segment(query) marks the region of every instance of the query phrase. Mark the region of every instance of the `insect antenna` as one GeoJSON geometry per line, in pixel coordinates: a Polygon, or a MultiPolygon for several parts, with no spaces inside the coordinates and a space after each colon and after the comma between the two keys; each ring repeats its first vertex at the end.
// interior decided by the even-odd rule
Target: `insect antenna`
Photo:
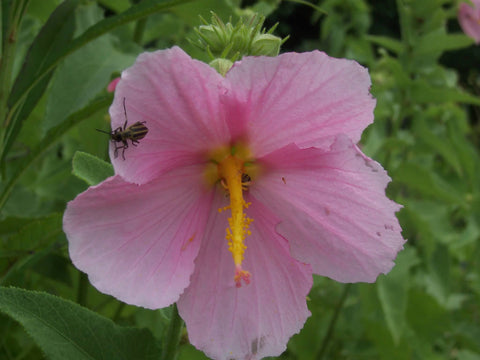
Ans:
{"type": "Polygon", "coordinates": [[[106,134],[111,135],[111,132],[103,131],[105,130],[95,129],[98,131],[106,134]]]}

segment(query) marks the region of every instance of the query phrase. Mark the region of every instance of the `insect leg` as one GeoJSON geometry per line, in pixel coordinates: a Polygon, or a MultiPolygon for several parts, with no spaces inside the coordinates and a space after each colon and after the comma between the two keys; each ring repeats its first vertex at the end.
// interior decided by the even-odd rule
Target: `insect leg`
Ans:
{"type": "Polygon", "coordinates": [[[114,158],[117,158],[118,156],[118,149],[124,147],[122,146],[118,147],[116,146],[114,150],[114,158]]]}
{"type": "Polygon", "coordinates": [[[127,140],[123,140],[122,143],[123,141],[123,146],[120,147],[123,147],[122,156],[123,160],[127,160],[125,158],[125,151],[128,147],[128,143],[127,140]]]}
{"type": "Polygon", "coordinates": [[[123,104],[125,117],[125,122],[123,128],[124,132],[126,129],[128,120],[127,117],[126,107],[125,102],[126,98],[124,96],[123,100],[123,104]]]}

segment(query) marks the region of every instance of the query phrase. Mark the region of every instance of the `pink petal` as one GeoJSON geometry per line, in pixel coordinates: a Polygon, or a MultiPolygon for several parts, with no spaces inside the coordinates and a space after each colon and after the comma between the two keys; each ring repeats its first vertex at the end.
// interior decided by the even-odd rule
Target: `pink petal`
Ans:
{"type": "Polygon", "coordinates": [[[248,134],[254,153],[258,156],[262,156],[291,143],[295,143],[302,148],[314,146],[328,148],[337,134],[342,133],[347,134],[355,143],[359,141],[362,132],[373,120],[373,111],[376,102],[369,93],[371,82],[366,68],[351,60],[331,58],[318,50],[308,53],[288,53],[275,57],[248,57],[235,64],[226,76],[235,92],[226,94],[224,101],[227,106],[229,126],[233,134],[240,132],[244,129],[248,134]]]}
{"type": "Polygon", "coordinates": [[[294,145],[290,145],[264,158],[263,162],[271,170],[251,188],[252,195],[271,208],[283,222],[276,229],[288,240],[294,257],[312,266],[313,272],[343,282],[373,282],[379,274],[388,272],[394,265],[393,260],[404,244],[399,224],[394,212],[399,210],[400,206],[387,198],[384,191],[390,179],[383,168],[376,162],[362,154],[358,148],[345,136],[340,136],[327,152],[314,148],[300,150],[294,145]]]}
{"type": "Polygon", "coordinates": [[[475,5],[472,7],[466,3],[461,3],[459,7],[458,18],[460,24],[464,32],[470,37],[474,39],[477,44],[480,44],[480,0],[471,1],[475,5]]]}
{"type": "Polygon", "coordinates": [[[114,92],[119,81],[122,78],[118,77],[114,79],[108,84],[107,89],[108,92],[114,92]]]}
{"type": "Polygon", "coordinates": [[[64,217],[64,230],[68,238],[70,255],[75,266],[89,275],[90,282],[100,291],[114,296],[127,303],[154,309],[167,306],[174,303],[187,285],[194,268],[194,260],[198,252],[212,198],[211,193],[205,193],[198,178],[201,174],[201,167],[191,167],[167,174],[157,181],[141,186],[125,182],[118,176],[111,177],[100,184],[90,188],[68,204],[64,217]]]}
{"type": "MultiPolygon", "coordinates": [[[[312,284],[311,267],[297,261],[290,256],[287,242],[273,230],[277,221],[269,209],[254,201],[247,211],[247,215],[255,220],[251,225],[252,235],[247,237],[243,268],[251,272],[251,283],[236,289],[234,281],[234,264],[225,239],[225,229],[227,222],[227,212],[210,214],[205,241],[196,260],[196,268],[191,280],[191,284],[181,296],[178,305],[180,313],[186,323],[190,341],[213,359],[252,359],[278,355],[285,349],[288,339],[302,328],[306,319],[310,314],[306,305],[306,296],[312,284]]],[[[225,206],[225,198],[222,194],[217,196],[214,208],[225,206]]]]}
{"type": "Polygon", "coordinates": [[[139,143],[137,147],[131,146],[125,151],[124,161],[120,149],[118,158],[113,157],[114,144],[109,150],[116,173],[128,181],[141,184],[156,178],[172,168],[198,163],[200,156],[213,147],[228,143],[230,136],[219,103],[219,93],[224,82],[223,77],[205,63],[192,59],[177,46],[171,49],[141,54],[133,66],[122,72],[122,80],[117,87],[114,101],[110,109],[113,129],[124,126],[125,118],[123,103],[125,98],[128,126],[143,120],[149,132],[139,143]]]}

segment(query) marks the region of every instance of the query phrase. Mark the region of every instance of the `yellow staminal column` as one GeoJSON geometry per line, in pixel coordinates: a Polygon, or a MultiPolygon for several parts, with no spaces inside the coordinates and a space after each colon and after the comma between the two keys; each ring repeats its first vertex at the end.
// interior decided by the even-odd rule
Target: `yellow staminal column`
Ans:
{"type": "MultiPolygon", "coordinates": [[[[243,192],[244,186],[242,183],[243,165],[243,161],[233,155],[227,155],[218,165],[218,172],[220,176],[224,181],[224,185],[228,191],[230,200],[230,204],[231,216],[228,220],[229,226],[226,231],[227,232],[226,239],[228,239],[229,249],[232,253],[235,266],[235,274],[234,279],[237,287],[241,287],[241,279],[248,285],[250,281],[250,273],[242,269],[242,263],[246,247],[244,243],[245,237],[251,233],[248,229],[250,224],[253,220],[249,219],[243,211],[248,205],[243,198],[243,192]]],[[[226,209],[219,209],[221,211],[226,209]]]]}

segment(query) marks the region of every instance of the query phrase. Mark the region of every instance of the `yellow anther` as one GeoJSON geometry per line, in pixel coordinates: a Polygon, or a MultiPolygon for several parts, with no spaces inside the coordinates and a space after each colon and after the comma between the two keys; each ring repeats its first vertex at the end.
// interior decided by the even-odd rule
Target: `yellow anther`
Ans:
{"type": "MultiPolygon", "coordinates": [[[[222,185],[226,188],[229,194],[230,202],[230,206],[218,210],[221,211],[230,208],[231,212],[231,216],[228,220],[229,226],[226,231],[226,238],[228,241],[229,249],[232,253],[233,258],[236,268],[240,270],[243,259],[243,255],[247,247],[244,243],[245,237],[251,233],[248,229],[250,224],[253,220],[249,218],[244,214],[243,209],[249,206],[243,198],[244,182],[245,178],[243,168],[243,161],[234,155],[229,155],[222,160],[218,165],[218,172],[221,179],[223,179],[222,185]]],[[[245,278],[241,276],[237,279],[245,278]]]]}

